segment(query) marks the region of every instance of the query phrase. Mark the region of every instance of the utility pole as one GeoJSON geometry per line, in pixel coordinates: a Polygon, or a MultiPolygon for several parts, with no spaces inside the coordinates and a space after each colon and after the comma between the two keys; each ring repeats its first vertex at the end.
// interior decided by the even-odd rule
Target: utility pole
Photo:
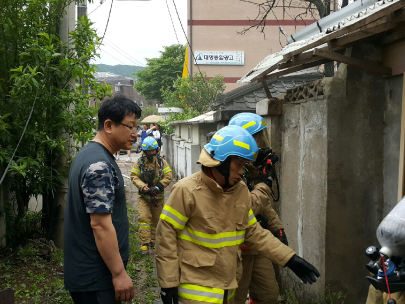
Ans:
{"type": "MultiPolygon", "coordinates": [[[[63,179],[63,183],[58,190],[56,194],[54,206],[59,210],[56,212],[58,220],[55,233],[54,238],[55,245],[59,248],[63,248],[63,222],[65,206],[66,202],[68,185],[68,181],[67,177],[63,179]]],[[[69,33],[75,30],[76,24],[76,2],[72,0],[66,9],[66,13],[61,20],[60,25],[60,35],[61,39],[65,46],[69,48],[73,47],[70,40],[69,33]]],[[[62,154],[58,163],[58,167],[62,170],[65,165],[70,157],[70,149],[68,146],[66,150],[65,148],[65,153],[62,154]]],[[[66,134],[65,135],[68,140],[68,145],[71,146],[74,144],[68,137],[66,134]]],[[[80,1],[83,2],[87,3],[87,1],[80,1]]],[[[74,83],[70,84],[74,86],[74,83]]],[[[83,12],[86,13],[86,10],[83,12]]],[[[78,13],[79,16],[79,10],[78,13]]]]}
{"type": "Polygon", "coordinates": [[[80,1],[77,7],[77,17],[79,18],[86,15],[87,13],[87,0],[84,0],[80,1]]]}

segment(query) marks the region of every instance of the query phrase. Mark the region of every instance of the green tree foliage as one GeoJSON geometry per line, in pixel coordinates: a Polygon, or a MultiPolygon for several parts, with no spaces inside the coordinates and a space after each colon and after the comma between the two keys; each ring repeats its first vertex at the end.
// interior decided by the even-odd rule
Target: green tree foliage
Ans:
{"type": "Polygon", "coordinates": [[[162,89],[173,91],[173,81],[182,75],[185,52],[185,46],[181,45],[172,45],[164,47],[164,50],[159,58],[147,58],[147,67],[141,70],[136,73],[138,80],[134,86],[136,90],[148,100],[157,100],[162,103],[163,99],[162,94],[162,89]]]}
{"type": "Polygon", "coordinates": [[[208,80],[206,75],[203,71],[202,73],[195,73],[193,77],[181,78],[179,77],[174,83],[173,88],[174,90],[168,88],[162,90],[162,94],[165,106],[170,107],[178,107],[183,109],[184,113],[171,113],[169,117],[163,125],[167,133],[171,133],[172,129],[168,128],[168,123],[172,121],[191,119],[208,111],[210,105],[216,100],[217,96],[225,90],[225,85],[223,81],[223,76],[218,75],[208,80]]]}
{"type": "Polygon", "coordinates": [[[147,106],[142,108],[142,116],[141,120],[146,117],[150,115],[158,115],[158,108],[154,106],[150,105],[152,106],[147,106]]]}
{"type": "Polygon", "coordinates": [[[118,75],[128,77],[135,79],[137,79],[135,75],[138,70],[141,70],[145,68],[141,66],[123,65],[115,65],[97,64],[97,72],[109,72],[118,75]]]}
{"type": "Polygon", "coordinates": [[[175,81],[172,89],[169,88],[162,90],[162,95],[164,100],[165,106],[172,107],[178,107],[182,108],[186,111],[193,110],[200,114],[201,114],[207,111],[210,104],[211,104],[216,100],[217,96],[225,90],[225,85],[223,81],[223,76],[218,75],[208,80],[205,73],[195,73],[193,77],[179,78],[175,81]]]}
{"type": "Polygon", "coordinates": [[[58,219],[59,209],[55,197],[69,166],[61,161],[71,143],[85,143],[93,136],[95,108],[88,108],[88,99],[93,98],[102,99],[108,89],[98,85],[93,75],[96,69],[89,64],[89,60],[95,57],[99,41],[91,22],[85,16],[78,21],[76,30],[70,33],[70,50],[63,44],[59,37],[59,22],[65,13],[65,7],[75,0],[1,0],[0,5],[0,126],[2,133],[0,140],[0,166],[4,169],[9,162],[22,134],[34,103],[31,119],[6,176],[6,181],[12,198],[7,217],[7,239],[10,245],[15,244],[24,234],[24,220],[27,210],[29,199],[33,196],[43,195],[43,226],[48,237],[52,236],[53,228],[58,219]],[[93,88],[89,94],[82,90],[84,86],[93,88]]]}

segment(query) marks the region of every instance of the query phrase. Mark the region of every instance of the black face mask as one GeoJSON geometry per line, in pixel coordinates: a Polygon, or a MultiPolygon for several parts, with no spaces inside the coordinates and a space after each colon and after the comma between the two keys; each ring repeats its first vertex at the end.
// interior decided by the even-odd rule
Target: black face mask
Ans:
{"type": "Polygon", "coordinates": [[[153,161],[153,159],[154,155],[148,155],[146,156],[148,161],[148,162],[152,163],[153,161]]]}

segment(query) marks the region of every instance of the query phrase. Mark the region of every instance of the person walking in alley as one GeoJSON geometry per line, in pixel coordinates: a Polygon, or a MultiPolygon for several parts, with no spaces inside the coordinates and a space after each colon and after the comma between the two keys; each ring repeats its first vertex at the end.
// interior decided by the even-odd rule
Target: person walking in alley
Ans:
{"type": "Polygon", "coordinates": [[[98,112],[98,130],[94,139],[84,146],[75,157],[70,169],[67,199],[64,218],[64,277],[65,289],[69,291],[74,303],[90,303],[103,304],[120,303],[120,301],[128,301],[134,297],[134,289],[132,281],[125,270],[129,255],[129,223],[127,215],[125,191],[123,177],[117,164],[114,160],[113,153],[122,149],[130,149],[136,136],[136,130],[141,111],[138,105],[124,96],[118,94],[103,103],[98,112]]]}
{"type": "Polygon", "coordinates": [[[138,132],[138,137],[140,137],[141,138],[140,143],[142,146],[142,142],[144,141],[144,139],[148,137],[148,135],[152,133],[153,129],[148,129],[147,125],[145,124],[143,124],[142,128],[143,129],[138,132]]]}
{"type": "Polygon", "coordinates": [[[155,236],[156,228],[164,203],[164,188],[168,186],[172,180],[172,171],[164,158],[160,156],[158,144],[156,140],[152,137],[148,137],[143,140],[142,147],[143,153],[139,159],[134,164],[130,176],[133,183],[138,189],[139,193],[138,198],[138,210],[139,232],[140,241],[142,245],[140,249],[143,254],[147,254],[150,247],[155,248],[155,236]]]}
{"type": "Polygon", "coordinates": [[[158,143],[159,148],[161,149],[162,144],[161,135],[160,127],[157,123],[154,127],[154,131],[152,132],[153,136],[158,143]]]}
{"type": "MultiPolygon", "coordinates": [[[[249,292],[250,301],[254,304],[278,304],[279,288],[277,283],[273,266],[271,262],[263,255],[259,254],[247,246],[242,243],[242,257],[243,273],[241,278],[238,283],[238,287],[235,294],[235,304],[245,304],[247,295],[249,292]]],[[[276,212],[272,207],[270,202],[272,181],[265,176],[262,179],[256,180],[262,183],[254,183],[247,180],[252,191],[252,209],[254,214],[259,221],[263,228],[267,229],[284,244],[288,246],[288,243],[284,228],[276,212]],[[262,201],[267,199],[268,203],[262,205],[262,201]]],[[[266,149],[270,147],[270,142],[267,138],[266,128],[267,128],[265,120],[259,115],[251,113],[240,113],[231,118],[228,125],[234,125],[242,127],[253,136],[259,148],[266,149]]],[[[252,161],[246,165],[244,169],[244,176],[248,176],[256,179],[259,175],[257,168],[252,161]]]]}
{"type": "Polygon", "coordinates": [[[283,244],[268,231],[263,229],[257,222],[251,208],[251,195],[246,185],[241,180],[244,165],[255,160],[258,150],[255,140],[246,130],[238,126],[226,126],[214,134],[211,140],[202,150],[198,162],[202,165],[200,171],[179,181],[174,187],[160,217],[156,234],[156,263],[158,279],[161,290],[161,297],[164,304],[177,304],[179,299],[185,304],[208,303],[234,303],[234,295],[241,272],[241,252],[239,247],[243,243],[267,257],[270,262],[289,267],[303,282],[312,284],[320,276],[315,267],[296,255],[293,250],[283,244]]]}

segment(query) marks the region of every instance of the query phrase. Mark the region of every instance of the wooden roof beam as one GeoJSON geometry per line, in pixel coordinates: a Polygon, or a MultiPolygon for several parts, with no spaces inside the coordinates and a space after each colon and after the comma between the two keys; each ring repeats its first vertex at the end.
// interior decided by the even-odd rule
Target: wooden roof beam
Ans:
{"type": "Polygon", "coordinates": [[[346,56],[329,51],[318,49],[314,49],[313,54],[320,57],[334,61],[345,63],[349,65],[355,66],[364,70],[381,75],[390,76],[392,75],[392,69],[379,65],[374,62],[355,58],[346,56]]]}
{"type": "Polygon", "coordinates": [[[387,44],[404,38],[405,36],[405,29],[403,26],[401,29],[384,37],[383,42],[383,44],[387,44]]]}
{"type": "Polygon", "coordinates": [[[267,85],[267,84],[266,80],[262,80],[261,82],[263,86],[265,92],[268,99],[271,99],[272,97],[271,93],[267,85]]]}
{"type": "Polygon", "coordinates": [[[331,60],[321,58],[323,59],[319,60],[304,64],[301,64],[297,66],[282,70],[275,73],[273,73],[262,78],[264,81],[270,79],[274,79],[282,76],[313,67],[318,66],[325,63],[330,61],[331,60]]]}
{"type": "Polygon", "coordinates": [[[308,58],[297,61],[291,61],[284,63],[279,63],[278,65],[278,69],[281,70],[297,66],[322,59],[321,57],[313,55],[313,54],[311,51],[310,54],[312,56],[305,56],[308,57],[308,58]]]}

